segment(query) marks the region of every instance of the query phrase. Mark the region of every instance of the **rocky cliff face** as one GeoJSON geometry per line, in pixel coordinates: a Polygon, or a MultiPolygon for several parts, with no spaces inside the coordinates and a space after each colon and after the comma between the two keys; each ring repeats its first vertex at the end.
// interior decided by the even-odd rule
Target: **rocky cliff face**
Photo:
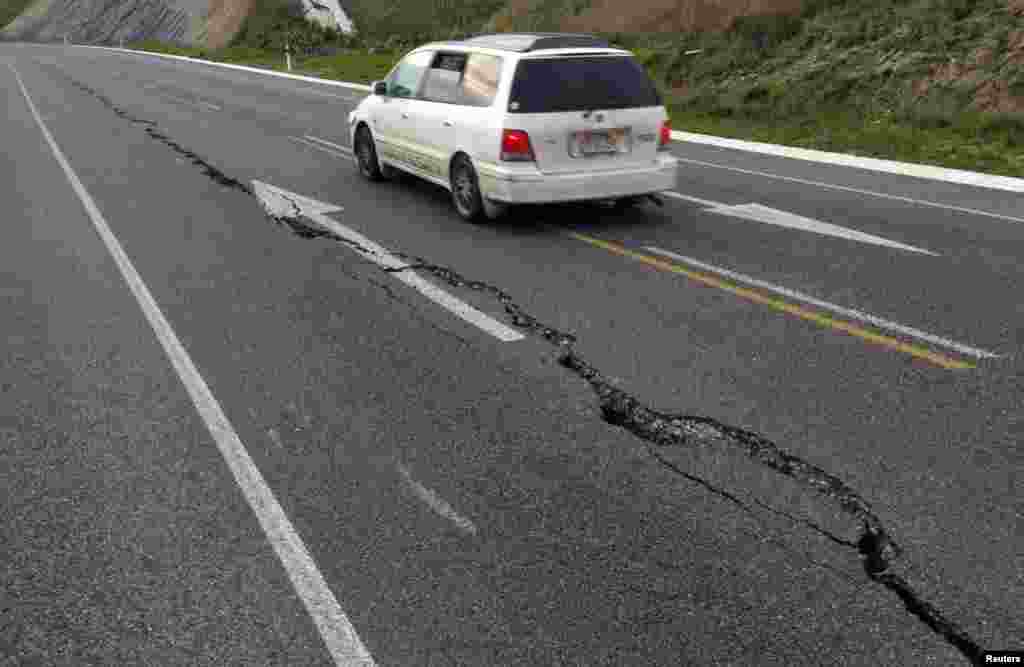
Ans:
{"type": "MultiPolygon", "coordinates": [[[[0,31],[0,38],[30,41],[61,41],[65,36],[75,43],[118,43],[122,38],[126,41],[152,39],[168,42],[217,48],[226,46],[241,28],[246,18],[259,0],[35,0],[22,14],[0,31]]],[[[330,27],[336,27],[345,32],[352,32],[355,28],[339,0],[293,0],[306,10],[308,19],[330,27]]]]}
{"type": "Polygon", "coordinates": [[[207,10],[207,0],[36,0],[29,9],[2,30],[4,38],[32,41],[60,41],[66,36],[76,43],[115,42],[120,40],[155,39],[172,42],[191,43],[196,28],[207,10]]]}

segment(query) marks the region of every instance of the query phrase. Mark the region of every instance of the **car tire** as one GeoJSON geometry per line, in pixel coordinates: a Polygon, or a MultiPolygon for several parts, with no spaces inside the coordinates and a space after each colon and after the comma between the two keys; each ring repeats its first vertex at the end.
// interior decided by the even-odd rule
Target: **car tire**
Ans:
{"type": "Polygon", "coordinates": [[[457,213],[464,219],[471,222],[479,222],[496,219],[505,213],[507,207],[503,204],[484,199],[479,188],[479,180],[471,161],[464,155],[458,155],[453,162],[450,171],[450,180],[452,200],[457,213]]]}
{"type": "Polygon", "coordinates": [[[380,181],[390,179],[393,173],[393,169],[380,163],[372,135],[364,124],[357,129],[355,137],[353,153],[358,170],[363,177],[370,181],[380,181]]]}

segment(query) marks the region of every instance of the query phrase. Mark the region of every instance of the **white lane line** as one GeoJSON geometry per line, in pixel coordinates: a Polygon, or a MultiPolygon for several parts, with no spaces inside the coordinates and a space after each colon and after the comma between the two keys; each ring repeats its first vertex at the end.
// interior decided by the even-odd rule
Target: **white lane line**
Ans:
{"type": "Polygon", "coordinates": [[[671,134],[673,141],[712,145],[731,149],[854,168],[898,175],[957,183],[979,187],[1024,193],[1024,179],[987,174],[979,172],[947,168],[924,164],[901,162],[890,160],[781,145],[747,141],[710,135],[673,131],[671,134]]]}
{"type": "Polygon", "coordinates": [[[93,200],[73,170],[44,123],[19,74],[13,65],[9,65],[15,76],[28,106],[53,154],[82,203],[98,234],[108,250],[178,375],[284,568],[301,600],[312,617],[331,656],[338,667],[371,667],[376,664],[331,591],[305,545],[269,487],[213,394],[93,200]]]}
{"type": "Polygon", "coordinates": [[[296,208],[301,216],[319,225],[340,239],[346,241],[351,250],[365,259],[389,270],[392,276],[467,322],[503,342],[514,342],[524,339],[524,335],[473,307],[425,279],[411,269],[409,263],[394,255],[381,245],[331,218],[328,213],[339,211],[341,207],[311,199],[254,179],[252,183],[254,192],[270,215],[280,217],[296,215],[296,208]]]}
{"type": "Polygon", "coordinates": [[[708,207],[716,207],[720,205],[719,202],[698,198],[671,191],[664,191],[658,194],[672,198],[688,201],[694,203],[708,207]]]}
{"type": "Polygon", "coordinates": [[[908,197],[883,193],[846,186],[837,185],[754,170],[750,170],[676,156],[679,161],[704,166],[764,177],[820,187],[828,189],[851,192],[859,194],[935,208],[965,213],[1013,222],[1024,223],[1024,218],[1005,215],[976,209],[945,204],[908,197]]]}
{"type": "Polygon", "coordinates": [[[410,488],[415,496],[441,517],[450,521],[462,532],[472,535],[476,535],[478,531],[476,525],[470,520],[462,516],[446,501],[432,490],[424,486],[413,478],[408,468],[400,462],[395,464],[404,481],[410,488]]]}
{"type": "Polygon", "coordinates": [[[305,139],[319,143],[333,148],[337,150],[351,154],[352,150],[351,148],[310,135],[304,135],[305,139]]]}
{"type": "Polygon", "coordinates": [[[788,288],[783,287],[667,250],[653,246],[645,246],[644,250],[679,261],[733,280],[755,286],[841,315],[845,317],[867,323],[879,328],[897,332],[903,335],[956,351],[962,354],[979,358],[1000,358],[997,354],[967,345],[917,329],[878,317],[862,311],[843,307],[788,288]]]}
{"type": "Polygon", "coordinates": [[[331,156],[343,159],[348,159],[352,157],[351,154],[347,154],[336,151],[306,140],[300,137],[290,136],[289,139],[304,146],[330,154],[331,156]]]}
{"type": "Polygon", "coordinates": [[[296,89],[298,90],[292,89],[301,94],[307,94],[322,97],[333,98],[348,101],[354,101],[357,99],[357,95],[341,95],[322,92],[311,90],[307,88],[296,89]]]}

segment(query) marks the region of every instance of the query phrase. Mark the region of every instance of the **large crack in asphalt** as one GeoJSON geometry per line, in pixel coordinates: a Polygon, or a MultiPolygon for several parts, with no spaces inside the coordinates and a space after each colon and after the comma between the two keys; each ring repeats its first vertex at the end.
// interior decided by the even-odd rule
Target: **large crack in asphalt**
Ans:
{"type": "MultiPolygon", "coordinates": [[[[390,253],[408,263],[396,269],[369,263],[384,273],[414,271],[426,273],[450,287],[486,294],[498,302],[512,325],[558,348],[558,364],[587,383],[597,398],[602,419],[642,440],[655,460],[665,468],[752,513],[753,509],[736,495],[680,468],[661,453],[669,448],[722,445],[739,451],[751,460],[786,477],[834,504],[857,525],[858,537],[853,541],[812,522],[757,501],[758,506],[810,529],[840,546],[858,553],[868,579],[895,594],[906,611],[963,654],[974,665],[983,665],[983,650],[970,635],[935,606],[920,597],[906,578],[892,571],[904,554],[865,498],[837,476],[780,448],[777,444],[756,433],[723,423],[710,417],[663,412],[653,408],[616,386],[576,350],[577,336],[547,325],[526,311],[505,290],[481,281],[468,279],[455,270],[414,255],[396,252],[390,253]]],[[[75,87],[97,99],[120,118],[144,127],[145,133],[201,169],[203,174],[223,187],[238,190],[257,199],[268,219],[301,237],[331,239],[356,249],[365,256],[377,255],[376,251],[338,236],[303,216],[300,206],[291,200],[292,216],[275,213],[266,208],[251,186],[224,173],[204,158],[165,135],[154,122],[131,115],[99,91],[71,77],[56,65],[37,63],[53,70],[75,87]]],[[[379,281],[369,281],[397,300],[397,295],[379,281]]]]}

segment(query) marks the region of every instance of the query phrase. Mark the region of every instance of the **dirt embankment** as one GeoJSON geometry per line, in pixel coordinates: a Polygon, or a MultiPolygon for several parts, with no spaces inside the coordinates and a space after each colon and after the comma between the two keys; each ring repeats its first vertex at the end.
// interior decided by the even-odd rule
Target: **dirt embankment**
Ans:
{"type": "Polygon", "coordinates": [[[251,12],[256,0],[210,0],[209,13],[206,23],[205,46],[215,49],[226,46],[241,28],[246,17],[251,12]]]}
{"type": "Polygon", "coordinates": [[[568,30],[581,31],[648,32],[690,32],[698,30],[727,30],[737,17],[766,14],[797,13],[801,8],[802,0],[596,0],[578,16],[565,17],[563,27],[568,30]]]}
{"type": "MultiPolygon", "coordinates": [[[[954,61],[932,65],[927,75],[912,82],[911,89],[915,97],[924,97],[935,87],[956,87],[973,90],[972,108],[977,111],[993,113],[1024,114],[1024,96],[1015,92],[1011,83],[1003,74],[1010,69],[1024,70],[1024,29],[1016,29],[1009,32],[1004,51],[987,46],[974,49],[964,61],[954,61]]],[[[1012,18],[1024,18],[1024,0],[1009,0],[1007,9],[1012,18]]]]}
{"type": "MultiPolygon", "coordinates": [[[[587,32],[689,32],[699,30],[724,30],[730,27],[735,18],[749,15],[795,13],[801,9],[802,0],[591,0],[579,3],[582,9],[576,15],[564,14],[558,27],[563,30],[587,32]]],[[[497,21],[498,29],[524,19],[551,0],[510,0],[497,21]]]]}

